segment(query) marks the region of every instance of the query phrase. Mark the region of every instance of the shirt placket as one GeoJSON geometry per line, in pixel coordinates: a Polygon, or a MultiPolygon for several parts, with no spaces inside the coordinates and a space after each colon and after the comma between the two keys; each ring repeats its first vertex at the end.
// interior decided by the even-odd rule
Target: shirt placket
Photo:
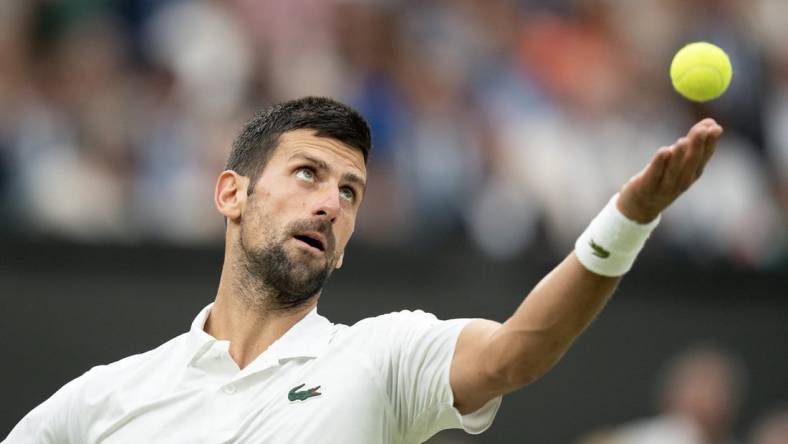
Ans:
{"type": "Polygon", "coordinates": [[[210,402],[209,432],[204,435],[206,443],[227,443],[236,442],[242,425],[241,420],[254,406],[250,404],[256,395],[262,395],[265,383],[263,379],[270,377],[278,366],[278,359],[267,357],[265,353],[243,370],[239,370],[229,354],[226,343],[218,342],[215,348],[210,352],[215,354],[207,359],[217,362],[211,363],[214,371],[219,370],[218,379],[208,387],[210,402]]]}

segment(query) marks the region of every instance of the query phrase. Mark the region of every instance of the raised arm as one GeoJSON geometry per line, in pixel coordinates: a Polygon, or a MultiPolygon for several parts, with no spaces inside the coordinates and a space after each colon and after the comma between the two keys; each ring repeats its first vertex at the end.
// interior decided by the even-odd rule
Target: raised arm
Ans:
{"type": "MultiPolygon", "coordinates": [[[[469,322],[460,335],[451,367],[450,378],[456,407],[463,414],[475,411],[492,398],[516,390],[538,379],[558,361],[578,335],[586,328],[609,299],[621,278],[616,272],[606,276],[588,260],[579,260],[577,251],[573,251],[532,290],[511,317],[502,324],[493,321],[481,320],[469,322]]],[[[682,137],[670,146],[660,148],[646,167],[622,186],[615,204],[619,214],[638,224],[647,225],[700,177],[722,134],[722,129],[713,119],[705,119],[692,127],[686,137],[682,137]]],[[[609,253],[602,247],[590,241],[593,255],[604,257],[609,253]]]]}

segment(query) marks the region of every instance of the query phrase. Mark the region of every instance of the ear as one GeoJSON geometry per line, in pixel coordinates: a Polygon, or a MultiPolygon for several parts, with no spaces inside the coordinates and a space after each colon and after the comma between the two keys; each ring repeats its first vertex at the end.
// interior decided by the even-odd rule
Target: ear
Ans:
{"type": "Polygon", "coordinates": [[[344,253],[340,254],[336,264],[335,267],[335,269],[340,269],[343,263],[344,253]]]}
{"type": "Polygon", "coordinates": [[[231,170],[225,170],[219,177],[216,185],[215,194],[215,205],[219,212],[230,220],[239,220],[246,202],[247,194],[248,179],[231,170]]]}

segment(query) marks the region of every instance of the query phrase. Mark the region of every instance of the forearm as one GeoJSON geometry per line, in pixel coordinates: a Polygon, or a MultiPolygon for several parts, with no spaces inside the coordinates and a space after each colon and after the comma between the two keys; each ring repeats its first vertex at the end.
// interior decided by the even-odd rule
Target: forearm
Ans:
{"type": "Polygon", "coordinates": [[[506,385],[514,389],[532,382],[550,369],[568,349],[574,340],[591,322],[610,298],[620,279],[598,275],[589,271],[579,262],[573,252],[539,282],[514,313],[493,335],[488,351],[493,362],[497,362],[501,369],[501,375],[506,381],[506,385]]]}
{"type": "Polygon", "coordinates": [[[628,271],[657,221],[658,215],[690,186],[702,173],[722,133],[722,128],[709,118],[693,126],[688,133],[673,144],[659,149],[646,167],[621,187],[614,212],[611,202],[578,239],[575,252],[571,254],[539,283],[504,324],[479,319],[468,324],[458,339],[450,375],[456,406],[463,412],[471,412],[495,396],[510,392],[537,379],[553,366],[605,305],[623,275],[628,271]]]}

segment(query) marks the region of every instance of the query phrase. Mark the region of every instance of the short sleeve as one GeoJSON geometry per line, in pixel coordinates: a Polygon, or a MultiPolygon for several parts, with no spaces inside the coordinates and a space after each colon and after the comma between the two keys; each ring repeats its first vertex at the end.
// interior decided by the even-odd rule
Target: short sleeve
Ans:
{"type": "Polygon", "coordinates": [[[478,434],[490,427],[501,402],[501,397],[493,399],[477,411],[467,415],[461,415],[453,405],[453,395],[450,384],[449,374],[458,336],[470,319],[439,320],[432,313],[403,311],[389,315],[387,321],[391,323],[388,343],[391,347],[387,387],[399,422],[399,428],[407,442],[423,442],[442,429],[461,428],[469,433],[478,434]]]}

